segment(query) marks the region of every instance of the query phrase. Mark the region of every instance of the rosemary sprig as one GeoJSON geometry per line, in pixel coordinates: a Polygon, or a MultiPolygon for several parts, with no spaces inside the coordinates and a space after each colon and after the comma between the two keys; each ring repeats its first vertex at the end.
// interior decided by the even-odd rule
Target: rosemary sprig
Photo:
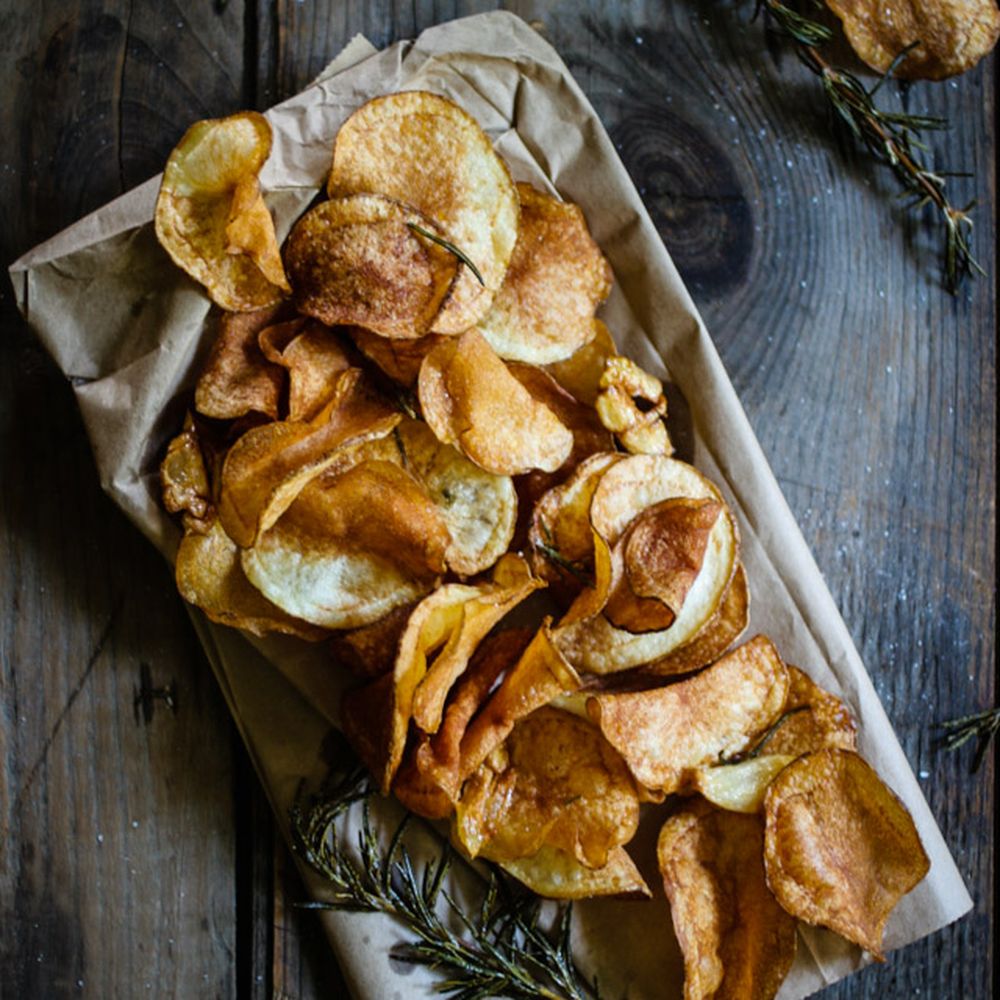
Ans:
{"type": "Polygon", "coordinates": [[[484,280],[479,270],[466,253],[454,244],[415,223],[408,222],[407,226],[413,231],[445,249],[459,259],[472,273],[481,285],[485,286],[484,280]]]}
{"type": "Polygon", "coordinates": [[[526,893],[515,893],[498,870],[490,866],[486,878],[469,866],[485,882],[477,913],[468,915],[442,885],[456,855],[445,840],[438,860],[427,863],[419,875],[403,840],[410,816],[401,821],[384,852],[370,820],[369,800],[374,791],[363,769],[354,767],[328,792],[307,801],[298,800],[291,811],[293,846],[303,859],[331,884],[332,900],[305,904],[306,908],[385,913],[400,919],[416,938],[394,948],[391,954],[399,960],[427,966],[447,973],[435,988],[464,1000],[478,1000],[501,995],[520,1000],[601,1000],[597,986],[586,981],[575,965],[570,950],[571,906],[560,908],[552,939],[539,926],[541,899],[526,893]],[[346,846],[338,823],[357,802],[363,805],[356,857],[346,846]],[[439,899],[452,920],[440,915],[439,899]]]}
{"type": "Polygon", "coordinates": [[[948,122],[938,118],[889,112],[879,108],[874,99],[883,82],[891,77],[917,42],[900,53],[880,80],[870,90],[851,73],[828,62],[818,49],[833,37],[830,29],[780,0],[757,0],[757,13],[763,10],[771,26],[794,42],[798,56],[808,69],[821,79],[823,88],[832,108],[851,133],[877,161],[887,165],[900,183],[903,196],[913,199],[907,207],[915,209],[933,205],[945,230],[944,263],[945,288],[955,295],[965,275],[986,274],[973,256],[969,238],[973,223],[969,213],[975,205],[975,199],[961,209],[952,206],[945,192],[945,174],[933,170],[922,161],[919,151],[925,149],[916,138],[921,131],[946,128],[948,122]]]}
{"type": "Polygon", "coordinates": [[[719,757],[718,765],[732,765],[741,763],[759,756],[768,743],[783,724],[793,715],[810,710],[811,706],[806,704],[794,707],[784,712],[768,729],[751,749],[738,752],[728,757],[719,757]]]}
{"type": "Polygon", "coordinates": [[[995,708],[943,722],[940,726],[945,732],[939,743],[940,748],[947,750],[956,750],[972,739],[977,739],[977,748],[971,769],[973,773],[979,770],[991,741],[1000,729],[1000,706],[995,708]]]}

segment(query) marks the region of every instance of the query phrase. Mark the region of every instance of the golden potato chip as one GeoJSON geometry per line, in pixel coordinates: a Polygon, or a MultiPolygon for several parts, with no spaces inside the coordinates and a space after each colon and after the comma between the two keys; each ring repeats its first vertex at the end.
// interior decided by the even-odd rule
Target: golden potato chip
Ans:
{"type": "Polygon", "coordinates": [[[353,749],[372,775],[377,778],[386,772],[389,756],[392,751],[392,741],[395,722],[395,681],[391,671],[359,687],[345,692],[341,701],[340,719],[342,731],[353,749]]]}
{"type": "Polygon", "coordinates": [[[600,320],[595,318],[591,321],[593,329],[592,338],[566,359],[548,364],[546,368],[561,386],[578,400],[589,406],[594,406],[601,390],[600,383],[608,360],[618,354],[608,327],[600,320]]]}
{"type": "Polygon", "coordinates": [[[676,934],[685,962],[684,999],[691,1000],[770,1000],[774,997],[791,968],[796,952],[796,922],[778,904],[766,885],[762,860],[764,835],[761,818],[723,813],[701,802],[669,818],[662,828],[658,842],[658,860],[676,934]]]}
{"type": "Polygon", "coordinates": [[[491,567],[508,548],[512,539],[517,515],[517,497],[510,477],[489,472],[470,461],[455,448],[439,442],[425,422],[407,419],[400,423],[394,436],[399,445],[401,463],[423,486],[440,511],[451,536],[446,558],[449,568],[464,576],[471,576],[491,567]]]}
{"type": "Polygon", "coordinates": [[[533,855],[545,844],[562,849],[591,869],[605,866],[611,850],[632,840],[640,817],[638,793],[626,764],[595,727],[576,716],[545,705],[515,725],[500,752],[494,752],[465,784],[456,808],[455,834],[472,858],[480,853],[494,861],[508,861],[533,855]]]}
{"type": "Polygon", "coordinates": [[[293,635],[314,642],[328,634],[326,630],[291,616],[266,599],[247,579],[241,567],[238,549],[216,520],[206,533],[188,531],[183,537],[176,557],[175,574],[179,592],[185,600],[201,609],[209,619],[217,623],[244,629],[258,635],[276,632],[293,635]]]}
{"type": "Polygon", "coordinates": [[[285,246],[285,260],[297,309],[329,325],[356,324],[388,338],[415,339],[427,333],[457,275],[457,258],[410,226],[441,236],[434,222],[402,203],[376,194],[357,194],[325,201],[308,212],[293,227],[285,246]]]}
{"type": "Polygon", "coordinates": [[[587,700],[587,712],[609,741],[622,754],[640,785],[669,794],[684,788],[699,768],[745,749],[781,714],[789,687],[788,671],[771,642],[764,636],[756,636],[696,676],[663,687],[643,691],[597,694],[587,700]]]}
{"type": "Polygon", "coordinates": [[[650,898],[652,894],[625,848],[618,847],[611,852],[607,864],[600,869],[592,869],[583,865],[572,855],[551,846],[545,846],[533,857],[498,863],[500,867],[538,895],[549,898],[570,900],[603,897],[626,899],[650,898]]]}
{"type": "Polygon", "coordinates": [[[780,771],[795,759],[794,755],[769,753],[730,764],[724,763],[699,769],[696,773],[691,784],[692,790],[699,792],[706,799],[722,809],[743,813],[758,813],[762,808],[767,786],[780,771]]]}
{"type": "Polygon", "coordinates": [[[412,716],[418,727],[426,733],[435,733],[440,726],[446,698],[456,679],[464,672],[472,655],[479,643],[497,622],[534,591],[544,586],[543,582],[533,577],[527,564],[519,555],[510,553],[502,557],[494,572],[494,583],[477,585],[477,595],[464,601],[460,621],[443,648],[417,685],[412,698],[412,716]]]}
{"type": "Polygon", "coordinates": [[[444,335],[427,334],[415,340],[393,340],[354,325],[346,330],[358,350],[392,380],[408,388],[416,387],[420,367],[424,358],[436,346],[447,339],[444,335]]]}
{"type": "Polygon", "coordinates": [[[313,420],[273,422],[250,430],[232,446],[223,465],[219,511],[224,528],[240,547],[248,547],[279,518],[307,484],[331,466],[346,448],[387,435],[403,416],[391,404],[373,393],[358,369],[351,369],[341,374],[333,397],[313,420]]]}
{"type": "Polygon", "coordinates": [[[922,880],[931,867],[911,816],[900,801],[863,759],[851,751],[832,748],[808,754],[791,763],[770,783],[765,799],[766,832],[764,857],[768,884],[783,908],[797,919],[832,929],[881,960],[884,927],[897,902],[922,880]]]}
{"type": "Polygon", "coordinates": [[[611,291],[613,277],[609,265],[589,233],[580,207],[563,202],[524,183],[517,184],[521,210],[518,236],[504,280],[488,312],[476,326],[500,358],[540,365],[566,359],[595,336],[594,311],[611,291]]]}
{"type": "Polygon", "coordinates": [[[553,645],[546,619],[516,664],[510,670],[464,733],[460,747],[460,762],[457,783],[446,790],[454,799],[462,782],[477,770],[490,753],[504,741],[518,721],[549,702],[559,694],[580,688],[581,678],[553,645]]]}
{"type": "Polygon", "coordinates": [[[595,404],[596,410],[603,425],[614,433],[625,450],[633,454],[656,454],[668,456],[674,452],[664,423],[667,405],[661,382],[627,357],[617,355],[608,359],[599,381],[599,391],[595,404]]]}
{"type": "Polygon", "coordinates": [[[451,101],[430,93],[412,90],[373,99],[354,112],[341,127],[336,139],[328,188],[331,197],[361,192],[375,192],[410,204],[434,221],[452,242],[473,261],[483,280],[482,285],[464,265],[432,328],[434,332],[455,334],[466,330],[486,314],[502,282],[516,242],[520,209],[517,191],[508,170],[477,122],[451,101]]]}
{"type": "Polygon", "coordinates": [[[155,209],[155,229],[158,240],[177,265],[205,287],[212,300],[226,310],[251,311],[279,301],[286,289],[272,220],[260,193],[256,179],[271,150],[271,129],[265,118],[256,112],[243,112],[224,118],[197,122],[187,131],[167,161],[155,209]]]}
{"type": "Polygon", "coordinates": [[[331,650],[336,660],[346,666],[357,676],[364,678],[376,678],[392,670],[401,636],[415,604],[405,604],[392,610],[386,615],[371,624],[337,634],[331,638],[331,650]]]}
{"type": "Polygon", "coordinates": [[[195,407],[202,415],[219,419],[233,419],[252,412],[263,413],[276,420],[285,376],[281,369],[268,362],[258,345],[258,334],[272,322],[279,307],[270,306],[250,312],[227,312],[221,316],[218,334],[195,388],[195,407]]]}
{"type": "Polygon", "coordinates": [[[470,331],[434,347],[423,361],[418,381],[418,395],[425,420],[441,443],[454,445],[481,468],[499,474],[517,474],[536,469],[553,472],[568,458],[573,445],[573,436],[548,407],[536,401],[508,370],[477,331],[470,331]]]}
{"type": "Polygon", "coordinates": [[[884,73],[905,48],[914,43],[919,43],[898,66],[894,75],[904,79],[941,79],[964,72],[992,50],[1000,33],[1000,14],[994,0],[911,0],[888,7],[873,0],[827,0],[827,5],[842,20],[844,32],[858,56],[871,67],[884,73]]]}
{"type": "MultiPolygon", "coordinates": [[[[203,456],[192,417],[187,413],[182,432],[169,442],[166,454],[160,466],[160,480],[164,507],[171,513],[183,513],[193,519],[195,523],[203,522],[212,511],[210,487],[203,456]]],[[[188,527],[197,527],[194,523],[188,527]]]]}
{"type": "Polygon", "coordinates": [[[848,709],[840,699],[816,685],[805,673],[789,664],[790,688],[783,712],[786,718],[769,739],[767,745],[767,754],[788,754],[796,757],[806,753],[828,748],[856,750],[856,725],[848,709]]]}
{"type": "Polygon", "coordinates": [[[718,659],[744,632],[749,622],[749,595],[745,570],[738,562],[733,577],[717,611],[691,639],[664,657],[638,668],[640,673],[661,676],[670,676],[692,672],[718,659]]]}
{"type": "Polygon", "coordinates": [[[262,352],[268,360],[288,371],[287,419],[294,421],[307,421],[315,417],[326,403],[333,397],[341,374],[351,366],[344,344],[334,331],[311,319],[299,318],[286,323],[267,327],[260,332],[258,340],[262,352]]]}
{"type": "Polygon", "coordinates": [[[433,587],[436,573],[442,568],[448,534],[435,508],[417,484],[395,465],[384,462],[365,462],[330,480],[314,479],[303,488],[279,520],[240,554],[246,576],[267,598],[292,615],[332,629],[354,628],[376,621],[396,607],[415,600],[433,587]]]}

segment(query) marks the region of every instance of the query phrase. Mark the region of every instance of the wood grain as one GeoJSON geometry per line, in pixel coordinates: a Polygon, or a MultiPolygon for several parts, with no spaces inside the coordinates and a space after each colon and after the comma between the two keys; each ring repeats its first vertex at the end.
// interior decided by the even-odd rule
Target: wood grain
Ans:
{"type": "MultiPolygon", "coordinates": [[[[890,204],[893,182],[832,132],[818,87],[787,49],[750,22],[751,1],[604,4],[534,1],[506,5],[536,25],[564,57],[608,128],[711,331],[750,418],[866,663],[977,905],[973,915],[829,991],[830,998],[989,997],[994,965],[995,764],[969,776],[970,751],[949,755],[933,751],[934,723],[995,703],[995,287],[991,237],[995,233],[996,153],[995,61],[951,83],[888,89],[885,96],[908,110],[947,115],[955,128],[930,142],[937,163],[975,173],[975,180],[955,179],[956,201],[978,195],[976,245],[991,274],[951,300],[937,284],[937,235],[926,216],[906,218],[890,204]]],[[[0,364],[0,990],[13,996],[339,996],[345,990],[312,916],[293,907],[303,895],[163,564],[101,494],[70,390],[17,317],[4,284],[0,364]],[[156,693],[173,684],[176,713],[156,693]]],[[[277,0],[24,4],[0,0],[0,121],[8,141],[0,162],[3,262],[154,173],[191,120],[249,106],[266,107],[302,88],[357,31],[381,46],[439,22],[497,6],[480,2],[383,3],[277,0]]]]}

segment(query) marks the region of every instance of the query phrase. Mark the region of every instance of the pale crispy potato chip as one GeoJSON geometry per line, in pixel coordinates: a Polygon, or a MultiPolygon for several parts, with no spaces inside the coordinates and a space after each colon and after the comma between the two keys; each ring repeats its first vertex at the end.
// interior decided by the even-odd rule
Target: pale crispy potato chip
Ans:
{"type": "Polygon", "coordinates": [[[607,429],[613,432],[625,450],[633,454],[656,454],[669,456],[674,452],[664,423],[667,406],[661,382],[627,357],[617,355],[608,359],[599,381],[599,391],[595,405],[600,420],[607,429]]]}
{"type": "Polygon", "coordinates": [[[267,327],[260,332],[258,341],[265,358],[288,371],[287,419],[294,421],[307,421],[315,417],[334,394],[340,375],[350,367],[351,363],[343,342],[337,333],[315,320],[300,318],[286,323],[267,327]]]}
{"type": "Polygon", "coordinates": [[[467,667],[471,656],[480,642],[496,623],[544,583],[533,576],[526,562],[518,554],[508,553],[498,563],[494,573],[494,583],[477,585],[478,594],[464,602],[460,621],[443,648],[417,685],[412,698],[412,716],[417,726],[426,733],[435,733],[440,726],[446,698],[454,683],[467,667]]]}
{"type": "Polygon", "coordinates": [[[250,430],[230,449],[223,467],[219,511],[223,526],[238,545],[248,547],[279,518],[307,484],[329,468],[348,447],[388,435],[402,417],[392,404],[374,394],[357,369],[349,369],[340,376],[333,398],[313,420],[273,422],[250,430]]]}
{"type": "Polygon", "coordinates": [[[346,331],[360,352],[393,381],[411,389],[416,386],[420,368],[424,358],[436,346],[447,339],[444,335],[427,334],[415,340],[393,340],[355,325],[346,331]]]}
{"type": "Polygon", "coordinates": [[[992,50],[1000,33],[1000,14],[994,0],[910,0],[890,6],[871,0],[827,0],[827,5],[842,21],[845,34],[859,57],[871,67],[884,73],[905,48],[915,42],[919,43],[898,66],[894,75],[904,79],[925,79],[938,80],[964,72],[992,50]]]}
{"type": "Polygon", "coordinates": [[[662,828],[658,842],[658,860],[676,934],[685,962],[684,1000],[772,1000],[791,968],[796,952],[796,922],[779,905],[766,884],[762,860],[764,835],[762,822],[758,817],[726,814],[701,802],[669,818],[662,828]]]}
{"type": "Polygon", "coordinates": [[[185,416],[184,429],[168,445],[167,451],[160,467],[160,481],[164,507],[171,513],[184,513],[186,519],[193,518],[192,528],[200,527],[212,511],[211,492],[206,468],[195,425],[190,413],[185,416]]]}
{"type": "Polygon", "coordinates": [[[465,784],[457,806],[454,833],[472,858],[481,853],[495,861],[509,861],[533,855],[545,844],[562,849],[590,868],[602,868],[608,861],[611,850],[632,840],[639,822],[639,798],[627,765],[593,725],[571,714],[544,705],[514,726],[501,751],[494,752],[465,784]]]}
{"type": "Polygon", "coordinates": [[[260,193],[256,178],[271,150],[271,129],[265,118],[256,112],[242,112],[226,118],[198,121],[187,131],[167,161],[155,209],[155,227],[158,240],[177,265],[205,287],[212,300],[226,310],[251,311],[279,301],[286,288],[272,220],[260,193]]]}
{"type": "Polygon", "coordinates": [[[427,333],[457,275],[458,261],[451,253],[410,227],[414,225],[443,239],[435,223],[403,203],[375,194],[356,194],[323,202],[304,215],[294,226],[285,245],[285,260],[297,309],[328,324],[355,324],[391,339],[417,339],[427,333]]]}
{"type": "Polygon", "coordinates": [[[587,711],[609,741],[625,758],[638,782],[649,789],[669,794],[684,788],[700,767],[746,749],[782,712],[789,686],[788,672],[769,639],[758,635],[697,675],[664,687],[642,691],[597,694],[587,700],[587,711]]]}
{"type": "Polygon", "coordinates": [[[175,574],[179,592],[186,601],[197,606],[214,622],[246,630],[258,635],[276,632],[292,635],[311,641],[319,640],[328,634],[326,630],[291,616],[265,598],[247,579],[241,567],[238,549],[216,520],[207,532],[186,532],[182,540],[176,557],[175,574]]]}
{"type": "Polygon", "coordinates": [[[233,419],[252,412],[262,413],[276,420],[279,414],[279,404],[285,377],[281,369],[267,361],[258,344],[258,334],[272,322],[279,307],[270,306],[251,312],[224,312],[219,321],[219,331],[195,388],[195,406],[199,413],[217,419],[233,419]]]}
{"type": "Polygon", "coordinates": [[[790,688],[783,711],[787,717],[767,742],[767,753],[772,754],[788,754],[796,756],[826,748],[856,750],[856,724],[845,704],[840,699],[816,685],[804,672],[789,664],[790,688]]]}
{"type": "Polygon", "coordinates": [[[611,291],[613,277],[609,265],[589,233],[580,207],[563,202],[524,183],[517,184],[521,208],[519,233],[506,275],[489,311],[476,326],[500,357],[537,365],[560,361],[571,355],[595,336],[594,311],[611,291]]]}
{"type": "Polygon", "coordinates": [[[513,536],[517,515],[517,497],[510,477],[489,472],[470,461],[455,448],[439,442],[424,422],[405,419],[396,429],[395,437],[400,447],[400,459],[404,466],[424,487],[441,513],[452,537],[445,557],[449,567],[463,576],[471,576],[491,567],[507,549],[513,536]]]}
{"type": "Polygon", "coordinates": [[[240,554],[246,576],[267,598],[292,615],[334,630],[368,625],[402,604],[414,601],[433,587],[436,573],[442,566],[448,534],[434,507],[418,485],[397,466],[383,462],[365,462],[330,480],[314,479],[305,486],[279,520],[240,554]]]}
{"type": "Polygon", "coordinates": [[[456,104],[428,92],[412,91],[374,98],[349,117],[337,135],[328,187],[331,197],[369,191],[401,200],[430,217],[446,235],[476,266],[484,281],[482,285],[464,265],[432,328],[436,332],[454,334],[468,329],[486,314],[503,280],[516,243],[520,210],[517,191],[507,168],[476,121],[456,104]]]}
{"type": "Polygon", "coordinates": [[[757,813],[761,811],[767,788],[771,781],[783,768],[796,759],[794,755],[770,753],[731,764],[719,764],[698,770],[690,787],[721,809],[743,813],[757,813]]]}
{"type": "Polygon", "coordinates": [[[586,899],[600,897],[627,899],[650,898],[652,894],[632,860],[623,847],[615,848],[609,855],[608,863],[602,868],[592,869],[583,865],[572,855],[551,846],[544,846],[535,856],[512,861],[500,862],[500,867],[538,895],[554,899],[586,899]]]}
{"type": "Polygon", "coordinates": [[[911,817],[901,802],[862,758],[849,750],[827,749],[803,756],[788,766],[770,783],[765,800],[766,833],[764,854],[768,885],[784,909],[798,919],[832,929],[881,960],[884,928],[895,905],[924,878],[931,866],[911,817]]]}
{"type": "Polygon", "coordinates": [[[592,338],[565,360],[551,363],[545,367],[563,388],[581,402],[594,407],[601,389],[600,383],[609,359],[617,355],[617,350],[610,332],[602,321],[596,318],[591,321],[593,329],[592,338]]]}
{"type": "Polygon", "coordinates": [[[460,746],[460,763],[456,783],[445,789],[454,799],[460,786],[506,738],[518,721],[549,702],[559,694],[580,688],[581,678],[552,643],[548,619],[542,625],[516,664],[508,673],[464,733],[460,746]]]}
{"type": "Polygon", "coordinates": [[[508,370],[477,331],[469,331],[434,348],[423,360],[418,381],[418,395],[425,420],[441,442],[454,445],[481,468],[499,474],[520,474],[536,469],[551,472],[559,468],[568,457],[573,446],[573,436],[548,407],[536,401],[508,370]]]}

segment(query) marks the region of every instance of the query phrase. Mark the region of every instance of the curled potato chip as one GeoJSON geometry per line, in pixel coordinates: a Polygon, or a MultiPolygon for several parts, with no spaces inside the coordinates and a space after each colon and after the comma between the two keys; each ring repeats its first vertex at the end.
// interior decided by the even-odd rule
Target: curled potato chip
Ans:
{"type": "Polygon", "coordinates": [[[790,688],[783,711],[785,718],[767,742],[768,754],[783,754],[796,756],[826,748],[856,750],[856,725],[848,709],[840,699],[816,685],[803,671],[789,664],[790,688]]]}
{"type": "Polygon", "coordinates": [[[271,150],[271,129],[265,117],[255,112],[242,112],[225,118],[199,121],[189,128],[167,161],[155,209],[155,227],[158,240],[177,265],[205,287],[212,300],[226,310],[251,311],[279,301],[287,287],[281,266],[273,224],[260,192],[257,177],[271,150]]]}
{"type": "Polygon", "coordinates": [[[881,960],[884,927],[897,902],[922,880],[931,867],[911,816],[900,801],[861,757],[851,751],[831,748],[802,756],[783,770],[769,785],[765,799],[766,832],[764,857],[768,884],[783,908],[798,919],[832,929],[881,960]]]}
{"type": "Polygon", "coordinates": [[[252,312],[226,312],[220,318],[218,334],[195,388],[195,407],[202,415],[219,419],[233,419],[252,412],[263,413],[276,420],[285,374],[266,359],[258,345],[258,334],[273,321],[278,307],[269,306],[252,312]]]}
{"type": "Polygon", "coordinates": [[[476,325],[499,357],[539,365],[566,359],[595,336],[593,318],[596,307],[609,295],[613,280],[610,267],[590,235],[580,207],[563,202],[524,183],[517,184],[521,208],[519,232],[506,275],[488,313],[476,325]]]}
{"type": "Polygon", "coordinates": [[[451,540],[446,555],[448,566],[460,575],[471,576],[491,567],[508,548],[513,535],[517,514],[517,500],[513,484],[509,477],[489,472],[470,461],[455,448],[439,442],[424,422],[405,419],[396,429],[395,437],[399,445],[403,465],[424,487],[437,506],[448,528],[451,540]]]}
{"type": "Polygon", "coordinates": [[[418,381],[418,395],[425,420],[441,443],[455,445],[467,457],[485,470],[499,474],[517,474],[536,469],[552,472],[559,468],[568,457],[573,446],[573,436],[548,407],[536,401],[508,370],[477,331],[470,331],[434,347],[423,361],[418,381]]]}
{"type": "Polygon", "coordinates": [[[464,265],[431,329],[436,332],[454,334],[468,329],[486,314],[502,282],[516,242],[520,210],[517,192],[507,168],[476,121],[453,102],[429,92],[409,91],[372,99],[351,115],[337,133],[328,188],[331,197],[361,192],[373,192],[403,201],[432,219],[452,242],[474,262],[483,279],[482,285],[464,265]]]}
{"type": "Polygon", "coordinates": [[[244,629],[258,635],[276,632],[292,635],[314,642],[328,634],[326,630],[289,615],[264,597],[247,579],[241,567],[238,549],[225,532],[219,522],[215,521],[207,532],[187,532],[182,540],[176,557],[175,574],[179,592],[185,600],[201,609],[209,619],[217,623],[244,629]]]}
{"type": "Polygon", "coordinates": [[[434,222],[400,202],[375,194],[357,194],[329,200],[313,208],[296,223],[286,242],[285,259],[297,309],[328,324],[355,324],[389,338],[416,339],[426,334],[457,274],[458,261],[450,252],[415,231],[411,226],[440,235],[434,222]]]}
{"type": "Polygon", "coordinates": [[[219,511],[223,526],[237,545],[248,547],[278,519],[308,483],[330,467],[348,447],[388,435],[403,416],[392,405],[372,392],[358,369],[350,369],[341,375],[331,400],[313,420],[273,422],[250,430],[232,446],[223,465],[219,511]]]}
{"type": "Polygon", "coordinates": [[[790,754],[767,754],[731,764],[724,763],[698,770],[692,782],[692,789],[702,794],[706,799],[722,809],[743,813],[757,813],[761,810],[768,785],[781,770],[796,758],[790,754]]]}
{"type": "Polygon", "coordinates": [[[246,576],[267,598],[292,615],[334,630],[368,625],[400,605],[416,600],[434,586],[435,574],[442,569],[448,534],[435,508],[414,480],[391,462],[364,462],[331,479],[313,479],[303,488],[279,520],[240,554],[246,576]]]}
{"type": "Polygon", "coordinates": [[[633,454],[659,454],[669,456],[673,451],[664,422],[667,406],[661,382],[627,357],[617,355],[608,359],[599,382],[599,391],[595,404],[596,410],[603,425],[614,433],[625,450],[633,454]]]}
{"type": "Polygon", "coordinates": [[[605,897],[626,899],[649,898],[652,894],[635,865],[623,847],[618,847],[611,851],[606,865],[598,869],[587,868],[570,854],[557,848],[545,845],[532,857],[498,863],[502,868],[538,895],[554,899],[582,899],[605,897]]]}
{"type": "Polygon", "coordinates": [[[591,321],[593,329],[592,338],[566,359],[548,364],[546,369],[564,389],[581,402],[589,406],[594,406],[601,390],[600,383],[608,360],[618,354],[611,333],[602,321],[596,318],[591,321]]]}
{"type": "Polygon", "coordinates": [[[392,670],[399,642],[415,604],[405,604],[392,610],[386,615],[370,624],[335,635],[331,640],[331,649],[338,662],[344,663],[357,677],[376,678],[392,670]]]}
{"type": "Polygon", "coordinates": [[[456,808],[455,834],[472,858],[481,853],[495,861],[508,861],[533,855],[545,844],[562,849],[590,868],[605,866],[611,850],[630,841],[638,825],[639,801],[634,782],[623,759],[588,721],[544,705],[514,726],[501,751],[492,754],[465,784],[456,808]]]}
{"type": "Polygon", "coordinates": [[[184,513],[185,519],[192,518],[194,523],[188,527],[196,527],[205,521],[212,510],[210,486],[203,456],[194,423],[190,414],[186,414],[183,431],[170,442],[160,468],[160,481],[164,506],[171,513],[184,513]]]}
{"type": "Polygon", "coordinates": [[[677,939],[684,957],[684,1000],[772,1000],[791,968],[796,952],[796,921],[783,910],[768,888],[762,862],[764,834],[761,818],[723,813],[701,802],[669,818],[662,828],[658,842],[658,861],[677,939]]]}
{"type": "Polygon", "coordinates": [[[416,387],[420,367],[424,358],[436,346],[447,339],[444,335],[427,334],[415,340],[396,340],[381,336],[361,327],[353,326],[346,330],[358,350],[392,380],[408,388],[416,387]]]}
{"type": "Polygon", "coordinates": [[[874,0],[827,0],[827,5],[842,21],[845,34],[859,57],[871,67],[884,73],[903,50],[914,43],[919,43],[896,68],[894,75],[906,79],[941,79],[964,72],[992,50],[1000,33],[1000,14],[994,0],[911,0],[888,8],[874,0]]]}
{"type": "Polygon", "coordinates": [[[268,360],[288,371],[288,392],[287,419],[294,421],[307,421],[315,417],[334,394],[341,374],[351,366],[343,343],[336,332],[313,320],[301,318],[289,322],[267,327],[260,332],[258,339],[262,352],[268,360]]]}
{"type": "Polygon", "coordinates": [[[717,663],[691,678],[652,690],[597,694],[586,701],[587,712],[609,741],[622,754],[640,785],[669,795],[685,787],[699,768],[747,748],[782,712],[789,686],[788,672],[771,641],[759,635],[722,658],[717,663]]]}

